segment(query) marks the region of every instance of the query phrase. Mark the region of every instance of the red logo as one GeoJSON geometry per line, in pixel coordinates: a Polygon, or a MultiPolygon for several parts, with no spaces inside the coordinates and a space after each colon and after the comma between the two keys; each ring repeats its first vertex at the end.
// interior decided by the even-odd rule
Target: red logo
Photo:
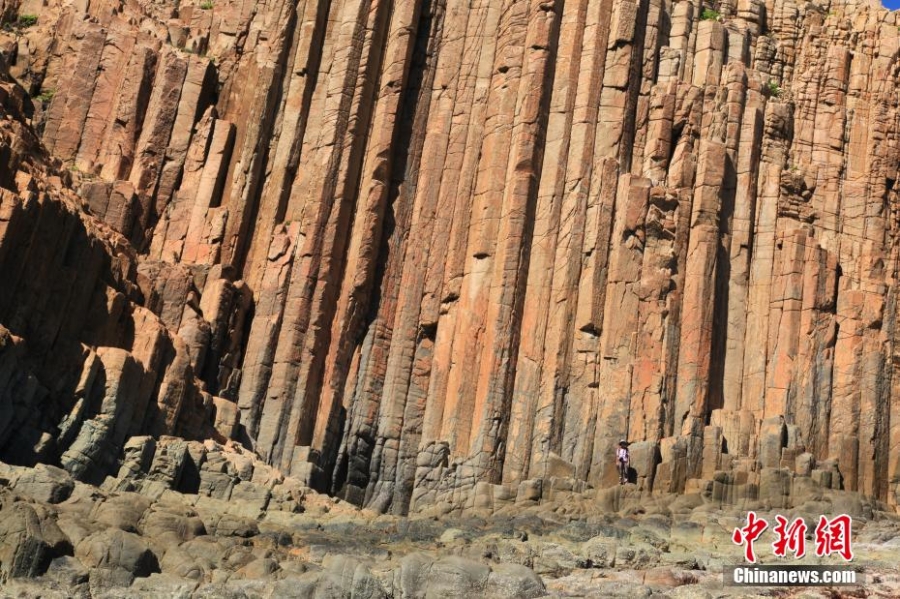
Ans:
{"type": "MultiPolygon", "coordinates": [[[[851,542],[852,518],[844,513],[830,520],[825,516],[821,516],[815,529],[815,556],[822,557],[837,554],[847,561],[851,561],[853,557],[851,542]]],[[[780,557],[786,557],[790,551],[797,559],[806,554],[806,538],[807,526],[801,517],[791,521],[780,515],[776,515],[776,524],[773,530],[777,538],[772,544],[774,555],[780,557]]],[[[751,511],[747,515],[747,525],[733,530],[732,539],[735,544],[745,548],[745,560],[756,564],[757,558],[754,548],[754,544],[768,527],[769,523],[751,511]]]]}
{"type": "Polygon", "coordinates": [[[852,520],[849,515],[840,515],[829,521],[825,516],[820,516],[819,522],[815,530],[815,545],[816,555],[820,557],[826,556],[836,553],[847,561],[852,560],[851,534],[852,520]]]}
{"type": "Polygon", "coordinates": [[[756,563],[756,556],[754,550],[753,543],[758,539],[768,526],[768,523],[763,519],[758,519],[754,511],[750,511],[747,516],[747,526],[735,529],[731,538],[736,545],[745,545],[745,559],[751,563],[756,563]]]}
{"type": "Polygon", "coordinates": [[[773,530],[779,538],[773,543],[774,555],[784,558],[789,550],[795,557],[800,558],[805,555],[805,535],[807,527],[802,518],[797,518],[788,525],[788,520],[779,514],[776,518],[777,524],[773,530]]]}

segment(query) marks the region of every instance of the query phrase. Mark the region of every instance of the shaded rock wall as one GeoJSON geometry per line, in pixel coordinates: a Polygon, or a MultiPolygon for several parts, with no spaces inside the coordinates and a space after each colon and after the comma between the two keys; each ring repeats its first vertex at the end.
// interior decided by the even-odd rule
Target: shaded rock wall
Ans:
{"type": "Polygon", "coordinates": [[[115,469],[125,440],[139,433],[176,433],[191,438],[222,437],[232,433],[238,416],[228,403],[199,389],[191,368],[191,351],[180,336],[171,334],[162,320],[147,307],[139,286],[138,259],[128,241],[105,224],[82,212],[86,207],[72,190],[72,175],[44,151],[26,117],[34,108],[25,91],[8,78],[5,64],[0,64],[0,259],[2,274],[0,297],[0,456],[4,461],[33,466],[37,461],[59,463],[82,480],[99,483],[115,469]]]}
{"type": "MultiPolygon", "coordinates": [[[[3,0],[2,14],[37,14],[38,24],[4,33],[2,44],[13,75],[35,97],[34,122],[49,153],[68,167],[86,216],[121,234],[133,272],[134,336],[162,336],[178,350],[164,370],[132,355],[92,349],[103,366],[129,371],[130,358],[174,388],[189,389],[222,413],[217,423],[283,471],[361,504],[398,513],[437,502],[470,503],[527,494],[550,478],[602,486],[616,482],[611,450],[622,436],[634,441],[635,480],[644,491],[679,492],[723,486],[765,494],[801,476],[828,488],[853,489],[896,505],[900,479],[900,378],[895,377],[900,21],[873,2],[556,0],[346,0],[78,3],[3,0]]],[[[28,285],[10,277],[22,263],[6,256],[22,243],[0,235],[0,270],[9,293],[28,293],[28,285]]],[[[43,337],[5,312],[0,321],[40,354],[43,337]]],[[[157,393],[166,432],[176,432],[178,415],[157,393]]],[[[51,287],[38,286],[29,305],[41,319],[51,287]]],[[[79,288],[81,274],[68,282],[43,263],[54,285],[79,288]]],[[[40,226],[36,216],[8,229],[26,235],[40,226]]],[[[71,334],[91,349],[102,342],[71,334]]]]}

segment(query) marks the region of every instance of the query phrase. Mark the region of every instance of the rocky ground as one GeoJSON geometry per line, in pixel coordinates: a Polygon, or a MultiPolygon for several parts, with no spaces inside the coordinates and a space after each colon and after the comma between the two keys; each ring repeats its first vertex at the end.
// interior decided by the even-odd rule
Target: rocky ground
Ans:
{"type": "MultiPolygon", "coordinates": [[[[77,482],[61,469],[42,465],[35,468],[0,466],[0,577],[3,597],[436,597],[528,598],[533,597],[895,597],[900,595],[900,571],[895,561],[900,542],[900,519],[851,494],[833,493],[792,512],[812,518],[838,510],[854,514],[854,561],[868,576],[865,586],[838,594],[831,590],[746,590],[723,586],[722,565],[742,563],[742,550],[730,541],[732,529],[743,524],[744,510],[706,502],[697,494],[638,500],[632,485],[566,495],[554,500],[495,511],[471,510],[458,515],[401,517],[382,515],[312,491],[259,462],[237,447],[140,438],[130,442],[120,474],[96,487],[77,482]]],[[[757,544],[763,564],[773,561],[770,548],[757,544]]],[[[758,503],[761,515],[780,513],[758,503]]],[[[803,563],[824,563],[819,558],[804,558],[803,563]]]]}
{"type": "Polygon", "coordinates": [[[424,0],[0,0],[0,346],[0,369],[16,374],[0,380],[0,457],[10,463],[54,462],[84,482],[101,482],[130,435],[220,436],[248,443],[267,463],[355,504],[398,515],[446,502],[474,484],[502,484],[506,498],[558,462],[595,488],[615,483],[616,472],[608,457],[622,435],[632,440],[640,485],[650,492],[681,493],[692,479],[762,487],[785,467],[826,487],[851,489],[895,506],[900,502],[900,461],[888,457],[900,443],[900,285],[900,109],[900,20],[874,0],[424,0]]]}
{"type": "MultiPolygon", "coordinates": [[[[896,560],[900,495],[900,332],[900,174],[900,20],[872,0],[573,1],[175,0],[0,0],[0,461],[22,465],[0,467],[0,596],[245,596],[310,597],[755,596],[722,584],[721,567],[742,560],[729,536],[747,513],[853,514],[857,560],[870,580],[855,596],[900,597],[896,560]],[[618,488],[610,450],[629,437],[636,484],[618,488]]],[[[830,589],[793,596],[834,597],[830,589]]]]}

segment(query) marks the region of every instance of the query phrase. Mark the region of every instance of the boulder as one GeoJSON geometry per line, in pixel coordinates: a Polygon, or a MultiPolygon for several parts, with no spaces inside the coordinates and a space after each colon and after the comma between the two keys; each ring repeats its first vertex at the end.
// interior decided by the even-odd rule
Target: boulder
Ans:
{"type": "Polygon", "coordinates": [[[487,565],[459,557],[449,556],[440,559],[433,563],[429,570],[426,581],[424,597],[427,599],[450,598],[469,598],[483,595],[490,576],[491,570],[487,565]]]}
{"type": "Polygon", "coordinates": [[[0,582],[13,578],[38,576],[45,572],[53,559],[72,552],[72,545],[56,524],[54,517],[44,508],[22,502],[14,502],[4,505],[0,512],[0,582]]]}
{"type": "Polygon", "coordinates": [[[18,476],[14,487],[16,491],[39,502],[55,504],[63,502],[70,497],[74,489],[75,483],[71,476],[64,469],[44,464],[38,464],[32,469],[27,469],[18,476]]]}
{"type": "Polygon", "coordinates": [[[545,596],[546,590],[543,581],[534,571],[524,565],[500,563],[492,566],[483,595],[486,599],[530,599],[545,596]]]}
{"type": "Polygon", "coordinates": [[[159,564],[157,558],[146,541],[136,534],[119,529],[112,528],[95,533],[84,539],[75,547],[75,555],[87,568],[106,570],[122,570],[136,577],[145,577],[154,572],[159,572],[159,564]]]}

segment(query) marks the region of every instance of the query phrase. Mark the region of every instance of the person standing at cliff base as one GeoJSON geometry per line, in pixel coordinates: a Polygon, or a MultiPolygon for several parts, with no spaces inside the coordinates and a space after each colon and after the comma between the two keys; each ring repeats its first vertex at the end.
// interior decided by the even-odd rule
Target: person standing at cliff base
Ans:
{"type": "Polygon", "coordinates": [[[617,465],[619,473],[619,482],[621,486],[628,482],[629,460],[628,444],[626,440],[622,439],[619,443],[616,451],[617,465]]]}

